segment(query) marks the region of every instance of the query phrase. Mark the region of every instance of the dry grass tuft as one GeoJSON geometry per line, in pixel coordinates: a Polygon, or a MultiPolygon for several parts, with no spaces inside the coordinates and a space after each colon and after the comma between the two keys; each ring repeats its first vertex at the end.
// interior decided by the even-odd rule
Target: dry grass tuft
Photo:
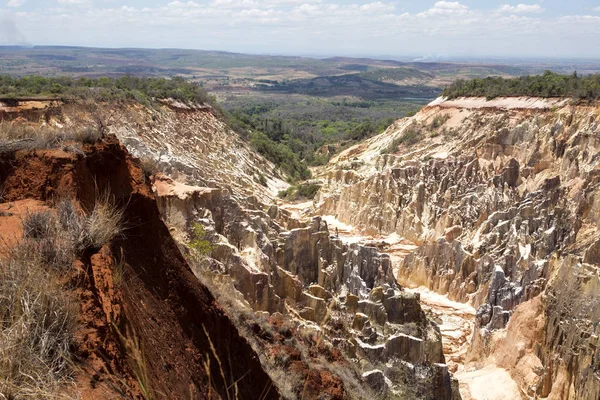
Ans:
{"type": "Polygon", "coordinates": [[[68,142],[85,143],[93,143],[101,137],[99,130],[91,127],[75,130],[68,130],[47,126],[35,126],[26,123],[0,122],[0,153],[31,149],[48,149],[64,147],[68,142]]]}
{"type": "Polygon", "coordinates": [[[120,234],[122,230],[123,210],[115,206],[108,195],[104,195],[100,200],[96,202],[95,206],[91,213],[87,216],[85,224],[85,237],[82,244],[91,249],[99,249],[104,245],[120,234]]]}
{"type": "MultiPolygon", "coordinates": [[[[70,384],[72,378],[70,347],[76,324],[76,312],[59,283],[55,271],[47,267],[47,237],[38,237],[26,237],[11,251],[10,255],[0,261],[0,396],[9,399],[31,398],[36,399],[64,399],[72,397],[65,393],[65,385],[70,384]]],[[[37,218],[31,217],[29,221],[40,221],[46,217],[37,218]]]]}
{"type": "Polygon", "coordinates": [[[89,215],[82,212],[72,200],[59,200],[56,205],[56,213],[45,211],[27,214],[23,220],[23,239],[0,262],[0,399],[72,399],[65,387],[72,383],[73,372],[70,349],[76,326],[76,312],[60,282],[65,272],[72,268],[73,261],[84,251],[99,248],[120,233],[123,213],[112,204],[107,195],[101,198],[89,215]]]}
{"type": "Polygon", "coordinates": [[[50,211],[43,211],[45,212],[27,213],[23,223],[24,236],[33,239],[40,239],[51,236],[55,234],[56,227],[54,223],[54,217],[50,211]]]}
{"type": "Polygon", "coordinates": [[[151,386],[151,381],[141,341],[133,329],[128,326],[125,333],[121,332],[116,325],[113,324],[113,328],[117,334],[120,340],[122,345],[125,349],[127,354],[128,362],[134,374],[145,400],[151,400],[156,397],[151,386]]]}
{"type": "Polygon", "coordinates": [[[56,205],[57,217],[62,230],[68,234],[68,241],[75,252],[83,252],[87,250],[97,250],[120,234],[121,234],[123,225],[123,210],[115,206],[109,195],[105,194],[98,199],[91,213],[87,215],[82,211],[78,207],[72,200],[66,199],[59,200],[56,205]]]}

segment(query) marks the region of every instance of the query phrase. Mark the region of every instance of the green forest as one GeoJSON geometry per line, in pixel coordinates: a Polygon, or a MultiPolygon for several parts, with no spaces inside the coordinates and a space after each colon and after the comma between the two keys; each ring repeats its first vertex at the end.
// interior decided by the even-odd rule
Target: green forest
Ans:
{"type": "Polygon", "coordinates": [[[101,77],[96,79],[86,78],[26,76],[19,78],[0,75],[0,100],[8,101],[20,99],[53,98],[64,100],[91,98],[98,101],[133,100],[146,104],[157,98],[171,98],[182,101],[191,102],[212,102],[211,98],[199,84],[177,77],[171,79],[159,78],[144,78],[129,76],[125,76],[118,78],[101,77]]]}
{"type": "Polygon", "coordinates": [[[504,96],[508,97],[525,96],[550,98],[555,97],[568,97],[583,100],[595,100],[600,98],[600,74],[580,76],[576,73],[569,75],[557,74],[547,70],[542,75],[528,76],[506,79],[498,77],[488,77],[483,79],[461,80],[456,81],[444,89],[442,95],[451,99],[459,97],[484,97],[491,99],[504,96]]]}
{"type": "Polygon", "coordinates": [[[324,165],[332,155],[349,146],[384,131],[394,120],[403,116],[414,114],[421,106],[413,103],[384,101],[365,101],[331,100],[307,97],[295,98],[291,96],[280,96],[275,100],[240,98],[222,103],[227,115],[229,125],[243,137],[248,139],[254,148],[266,158],[274,163],[295,182],[310,178],[309,166],[324,165]]]}

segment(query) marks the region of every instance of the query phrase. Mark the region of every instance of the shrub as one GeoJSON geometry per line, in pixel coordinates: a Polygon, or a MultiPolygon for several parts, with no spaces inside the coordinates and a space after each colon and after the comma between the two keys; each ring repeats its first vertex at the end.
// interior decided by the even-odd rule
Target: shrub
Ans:
{"type": "Polygon", "coordinates": [[[257,152],[258,152],[281,169],[293,182],[310,178],[311,174],[310,171],[298,157],[288,146],[282,143],[277,143],[261,132],[253,132],[250,137],[250,142],[257,152]]]}
{"type": "Polygon", "coordinates": [[[303,183],[296,186],[289,186],[286,190],[278,192],[278,197],[290,201],[304,200],[313,199],[316,195],[321,186],[315,183],[303,183]]]}
{"type": "Polygon", "coordinates": [[[205,228],[202,224],[198,223],[194,223],[192,227],[192,231],[193,237],[190,243],[190,249],[191,247],[200,258],[205,257],[210,255],[213,249],[213,245],[210,241],[206,239],[207,234],[205,228]]]}
{"type": "Polygon", "coordinates": [[[102,136],[100,131],[89,127],[80,130],[68,131],[58,129],[46,126],[42,127],[34,126],[24,123],[0,122],[0,153],[5,152],[10,152],[29,149],[47,149],[63,147],[67,142],[86,143],[93,143],[102,136]]]}
{"type": "Polygon", "coordinates": [[[259,172],[257,175],[258,176],[257,181],[260,184],[265,187],[268,187],[268,184],[266,179],[264,175],[265,174],[263,174],[259,172]]]}
{"type": "Polygon", "coordinates": [[[61,272],[69,269],[73,260],[74,260],[76,251],[70,236],[70,232],[66,229],[62,229],[55,216],[50,211],[40,211],[42,212],[27,213],[23,221],[23,235],[26,240],[35,240],[36,244],[36,253],[45,265],[61,272]]]}
{"type": "Polygon", "coordinates": [[[122,232],[123,226],[123,211],[115,206],[111,201],[108,195],[102,195],[96,203],[92,212],[88,215],[81,211],[73,201],[65,199],[59,201],[56,206],[59,222],[75,252],[81,253],[87,250],[97,250],[117,236],[122,232]]]}
{"type": "Polygon", "coordinates": [[[188,81],[180,77],[174,77],[170,79],[162,78],[144,78],[132,76],[125,76],[118,78],[101,77],[97,78],[46,77],[34,76],[26,76],[19,78],[8,76],[0,76],[0,100],[16,101],[20,98],[53,98],[66,100],[77,99],[91,99],[97,101],[110,101],[133,100],[143,103],[149,103],[156,99],[164,99],[168,98],[191,103],[210,103],[214,101],[198,83],[188,81]]]}
{"type": "Polygon", "coordinates": [[[86,217],[85,228],[85,235],[80,242],[80,246],[90,249],[99,249],[104,245],[120,234],[122,229],[123,214],[123,210],[116,207],[106,195],[97,202],[92,212],[86,217]]]}
{"type": "Polygon", "coordinates": [[[394,139],[391,144],[380,152],[380,154],[390,154],[395,153],[400,145],[403,144],[410,146],[417,143],[423,139],[423,136],[420,131],[416,129],[411,127],[406,130],[400,137],[394,139]]]}
{"type": "Polygon", "coordinates": [[[433,117],[434,118],[430,126],[431,129],[436,129],[440,127],[446,123],[450,118],[450,115],[448,114],[443,114],[445,115],[433,117]]]}
{"type": "Polygon", "coordinates": [[[23,222],[23,233],[25,238],[39,239],[46,238],[54,234],[56,228],[55,223],[55,219],[50,211],[42,211],[44,212],[27,213],[23,222]]]}
{"type": "Polygon", "coordinates": [[[571,75],[561,75],[546,70],[542,75],[532,76],[524,76],[516,78],[506,79],[499,77],[488,77],[484,79],[463,80],[459,79],[444,89],[442,95],[451,99],[464,96],[471,96],[484,97],[491,99],[501,96],[507,96],[512,97],[517,96],[548,97],[571,97],[577,99],[595,100],[600,98],[600,74],[584,76],[579,76],[575,73],[571,75]]]}
{"type": "Polygon", "coordinates": [[[313,183],[304,183],[300,185],[299,185],[296,192],[298,197],[300,198],[309,199],[313,199],[316,195],[319,189],[320,189],[320,185],[313,183]]]}

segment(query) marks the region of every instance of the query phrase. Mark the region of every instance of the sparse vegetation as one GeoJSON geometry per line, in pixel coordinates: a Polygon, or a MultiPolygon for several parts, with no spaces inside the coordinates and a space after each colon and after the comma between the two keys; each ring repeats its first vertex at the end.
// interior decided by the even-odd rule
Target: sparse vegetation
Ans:
{"type": "MultiPolygon", "coordinates": [[[[367,399],[375,398],[360,380],[360,364],[341,361],[341,353],[327,341],[323,331],[329,329],[332,311],[335,307],[334,302],[330,303],[326,316],[320,325],[321,331],[308,327],[300,328],[293,319],[284,318],[280,323],[273,323],[267,315],[253,312],[249,305],[235,288],[230,276],[213,272],[196,263],[193,268],[196,275],[210,291],[232,319],[241,333],[249,342],[261,359],[261,363],[277,387],[283,398],[305,400],[313,397],[306,393],[309,385],[310,371],[320,371],[329,372],[334,376],[343,377],[343,383],[349,393],[355,394],[356,398],[367,399]],[[293,367],[305,364],[306,370],[298,370],[293,367]]],[[[217,357],[209,355],[205,361],[205,370],[210,371],[211,362],[217,357]]],[[[236,378],[224,376],[232,389],[236,378]]],[[[266,394],[271,387],[266,387],[264,391],[266,394]]]]}
{"type": "Polygon", "coordinates": [[[23,222],[24,237],[0,262],[0,313],[2,320],[0,327],[0,391],[6,399],[32,398],[47,399],[70,398],[65,393],[65,385],[69,383],[72,376],[70,347],[75,327],[75,312],[58,280],[59,273],[69,268],[75,254],[68,248],[62,248],[64,237],[69,236],[56,223],[54,216],[48,211],[27,214],[23,222]]]}
{"type": "Polygon", "coordinates": [[[202,258],[209,256],[213,250],[213,246],[211,242],[207,238],[207,234],[204,226],[200,223],[194,223],[192,226],[192,239],[189,244],[190,248],[194,251],[196,256],[202,258]]]}
{"type": "Polygon", "coordinates": [[[98,250],[104,245],[120,234],[122,230],[123,214],[123,210],[117,207],[112,203],[108,194],[106,194],[97,201],[94,208],[90,214],[85,217],[83,235],[79,241],[79,248],[98,250]]]}
{"type": "Polygon", "coordinates": [[[258,183],[265,187],[268,187],[268,184],[265,175],[259,172],[257,174],[257,178],[256,178],[258,183]]]}
{"type": "Polygon", "coordinates": [[[160,170],[158,166],[156,161],[153,158],[149,157],[141,157],[139,160],[142,171],[146,177],[150,177],[156,175],[160,170]]]}
{"type": "Polygon", "coordinates": [[[542,75],[530,76],[524,76],[516,78],[506,79],[498,77],[488,77],[483,79],[463,80],[458,80],[443,90],[443,96],[451,99],[464,96],[494,98],[502,96],[514,97],[520,96],[543,97],[547,98],[558,97],[568,97],[576,99],[595,100],[600,99],[600,74],[580,76],[576,73],[569,75],[562,75],[547,71],[542,75]]]}
{"type": "Polygon", "coordinates": [[[131,369],[133,372],[145,400],[151,400],[155,398],[155,394],[151,386],[151,379],[149,375],[147,363],[145,358],[142,344],[137,334],[129,325],[124,333],[119,330],[117,326],[113,324],[113,329],[116,333],[127,355],[127,360],[131,369]]]}
{"type": "Polygon", "coordinates": [[[289,186],[286,190],[278,192],[278,197],[290,201],[304,200],[308,200],[313,199],[316,195],[321,186],[316,183],[305,182],[300,184],[296,186],[289,186]]]}
{"type": "Polygon", "coordinates": [[[434,117],[433,121],[431,122],[430,129],[437,129],[444,125],[450,118],[450,114],[445,114],[443,115],[434,117]]]}
{"type": "Polygon", "coordinates": [[[408,146],[411,146],[417,143],[423,139],[423,135],[420,129],[414,127],[410,127],[399,137],[394,139],[387,148],[381,150],[380,154],[391,154],[395,153],[400,145],[404,144],[408,146]]]}
{"type": "Polygon", "coordinates": [[[400,67],[396,68],[389,68],[377,69],[360,73],[360,76],[365,79],[380,81],[401,81],[409,79],[427,80],[435,78],[435,75],[427,72],[419,71],[418,69],[407,67],[400,67]]]}
{"type": "Polygon", "coordinates": [[[291,183],[307,179],[311,176],[307,166],[325,165],[333,154],[341,150],[384,131],[394,120],[419,109],[419,105],[405,101],[391,100],[374,101],[339,99],[323,99],[306,96],[298,97],[280,95],[282,99],[272,100],[246,98],[226,99],[224,106],[229,112],[227,116],[228,122],[233,129],[249,140],[254,148],[277,166],[288,176],[291,183]]]}
{"type": "Polygon", "coordinates": [[[107,193],[99,197],[92,211],[87,215],[82,211],[78,207],[72,200],[64,199],[58,201],[56,205],[58,221],[63,230],[68,236],[69,244],[75,253],[81,253],[87,250],[97,250],[121,233],[123,224],[123,211],[114,205],[107,193]]]}
{"type": "Polygon", "coordinates": [[[39,399],[70,399],[66,385],[70,384],[73,373],[70,350],[75,329],[76,313],[62,284],[64,274],[69,272],[75,259],[85,250],[97,249],[120,232],[122,215],[108,200],[105,195],[88,216],[77,208],[76,204],[69,200],[59,200],[56,204],[56,212],[45,210],[27,213],[23,220],[23,239],[0,259],[0,386],[0,397],[10,399],[34,398],[39,399]]]}
{"type": "Polygon", "coordinates": [[[61,286],[57,284],[56,271],[47,268],[42,249],[44,243],[38,238],[25,238],[8,256],[0,261],[0,313],[2,320],[0,327],[0,393],[2,398],[11,399],[33,398],[38,399],[56,399],[69,398],[65,390],[72,377],[70,347],[75,327],[75,311],[61,286]]]}
{"type": "Polygon", "coordinates": [[[68,142],[83,143],[89,144],[95,142],[101,135],[100,130],[89,127],[79,130],[68,130],[55,128],[47,126],[43,127],[35,126],[25,123],[16,123],[4,121],[0,123],[0,152],[8,152],[27,149],[47,149],[64,147],[68,142]]]}
{"type": "Polygon", "coordinates": [[[262,155],[281,169],[289,178],[293,182],[310,178],[311,174],[307,167],[289,147],[282,143],[278,143],[272,140],[263,133],[259,132],[251,133],[250,142],[255,149],[262,155]]]}

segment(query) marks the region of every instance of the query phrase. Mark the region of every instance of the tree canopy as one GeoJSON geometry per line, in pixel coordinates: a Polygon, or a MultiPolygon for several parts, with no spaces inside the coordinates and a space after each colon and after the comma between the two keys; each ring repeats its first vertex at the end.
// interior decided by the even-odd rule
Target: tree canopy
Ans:
{"type": "Polygon", "coordinates": [[[204,102],[210,102],[211,98],[199,84],[188,81],[180,77],[175,77],[171,79],[161,78],[146,78],[127,76],[116,78],[103,77],[97,78],[85,78],[26,76],[18,78],[0,75],[0,99],[7,100],[14,100],[22,98],[54,98],[64,100],[72,99],[91,98],[102,101],[121,100],[134,100],[145,103],[155,99],[171,98],[182,101],[199,103],[204,102]]]}
{"type": "Polygon", "coordinates": [[[507,79],[499,77],[488,77],[483,79],[461,80],[456,81],[444,89],[442,95],[451,99],[461,97],[484,97],[491,99],[498,97],[511,97],[524,96],[549,98],[558,97],[568,97],[585,100],[596,100],[600,98],[600,74],[580,76],[576,73],[569,75],[557,74],[547,70],[541,75],[529,76],[507,79]]]}

